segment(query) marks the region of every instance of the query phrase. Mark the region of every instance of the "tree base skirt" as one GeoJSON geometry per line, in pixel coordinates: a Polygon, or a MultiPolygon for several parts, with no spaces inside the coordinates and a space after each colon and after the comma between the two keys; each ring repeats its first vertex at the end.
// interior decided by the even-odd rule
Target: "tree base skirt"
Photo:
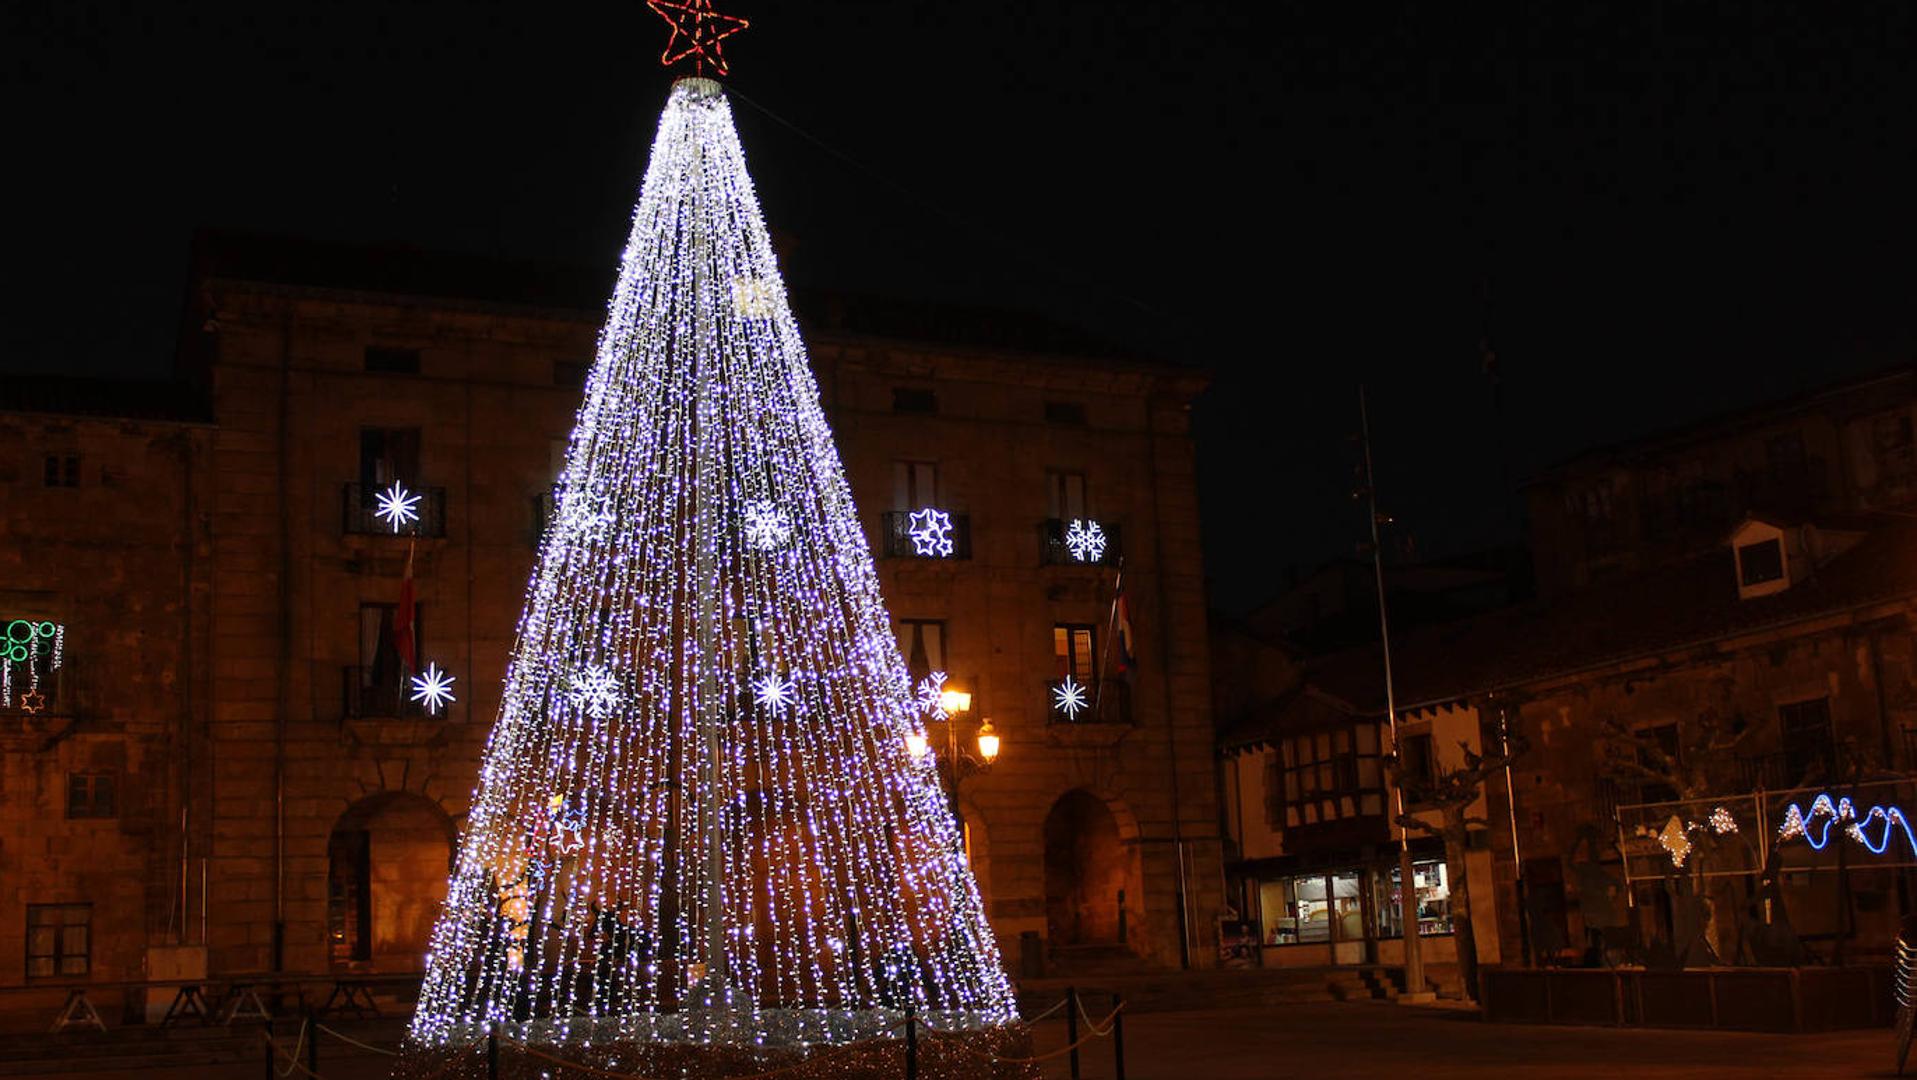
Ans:
{"type": "MultiPolygon", "coordinates": [[[[749,1077],[762,1080],[895,1080],[906,1075],[906,1047],[903,1038],[893,1037],[803,1048],[622,1041],[566,1044],[522,1044],[502,1039],[498,1045],[499,1078],[549,1078],[553,1080],[609,1080],[615,1076],[641,1080],[724,1080],[749,1077]]],[[[920,1030],[917,1041],[918,1075],[923,1080],[1039,1080],[1037,1064],[1013,1060],[1032,1057],[1031,1030],[1019,1024],[949,1032],[920,1030]]],[[[394,1074],[395,1080],[479,1080],[488,1076],[487,1047],[483,1040],[476,1045],[408,1048],[394,1074]]]]}

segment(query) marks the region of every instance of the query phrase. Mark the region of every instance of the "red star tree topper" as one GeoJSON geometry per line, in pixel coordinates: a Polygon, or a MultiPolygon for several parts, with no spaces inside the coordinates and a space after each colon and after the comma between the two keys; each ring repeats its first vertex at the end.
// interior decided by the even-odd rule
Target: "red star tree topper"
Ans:
{"type": "Polygon", "coordinates": [[[696,75],[703,75],[703,66],[710,64],[720,76],[728,74],[722,51],[721,41],[749,27],[747,20],[713,11],[711,0],[647,0],[648,6],[673,26],[673,32],[661,57],[661,65],[670,66],[688,57],[693,58],[696,75]]]}

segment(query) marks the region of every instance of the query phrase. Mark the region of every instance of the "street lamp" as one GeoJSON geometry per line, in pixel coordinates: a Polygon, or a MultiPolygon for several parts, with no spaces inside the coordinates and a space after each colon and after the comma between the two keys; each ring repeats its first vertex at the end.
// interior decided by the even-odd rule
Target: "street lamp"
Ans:
{"type": "MultiPolygon", "coordinates": [[[[959,803],[959,785],[964,776],[989,770],[1000,755],[1001,739],[989,717],[982,718],[975,739],[975,754],[961,747],[959,735],[960,719],[972,713],[974,694],[956,687],[942,687],[937,696],[937,709],[930,718],[945,723],[946,747],[935,755],[935,763],[948,796],[949,810],[963,838],[964,822],[959,803]]],[[[922,762],[928,753],[934,753],[931,738],[921,726],[905,735],[906,747],[915,762],[922,762]]]]}

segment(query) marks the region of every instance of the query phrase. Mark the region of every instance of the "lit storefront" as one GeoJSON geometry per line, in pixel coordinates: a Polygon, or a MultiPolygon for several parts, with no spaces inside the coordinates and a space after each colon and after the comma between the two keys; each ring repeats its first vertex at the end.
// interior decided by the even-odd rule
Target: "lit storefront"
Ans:
{"type": "MultiPolygon", "coordinates": [[[[1266,967],[1338,964],[1398,964],[1403,962],[1399,850],[1387,824],[1381,724],[1339,715],[1337,725],[1317,724],[1299,732],[1260,731],[1257,741],[1228,756],[1227,795],[1238,815],[1231,824],[1244,856],[1230,865],[1228,893],[1247,936],[1257,935],[1256,962],[1266,967]]],[[[1442,961],[1452,957],[1450,871],[1435,837],[1414,836],[1412,843],[1415,899],[1425,958],[1442,961]]]]}

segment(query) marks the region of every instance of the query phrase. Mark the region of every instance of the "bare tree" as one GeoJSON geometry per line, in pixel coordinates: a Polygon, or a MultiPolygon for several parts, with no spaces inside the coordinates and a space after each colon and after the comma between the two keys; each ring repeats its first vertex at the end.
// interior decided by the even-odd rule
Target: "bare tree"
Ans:
{"type": "MultiPolygon", "coordinates": [[[[1523,736],[1513,733],[1501,752],[1482,756],[1466,742],[1460,741],[1463,765],[1459,768],[1435,770],[1432,776],[1407,777],[1396,754],[1387,757],[1387,768],[1394,784],[1404,793],[1406,804],[1422,809],[1401,814],[1395,819],[1401,827],[1442,838],[1450,875],[1450,914],[1462,982],[1469,997],[1477,998],[1477,956],[1471,914],[1470,886],[1466,858],[1469,834],[1473,828],[1490,828],[1489,820],[1468,815],[1468,809],[1485,793],[1487,780],[1501,773],[1529,748],[1523,736]],[[1434,824],[1418,814],[1437,810],[1439,820],[1434,824]]],[[[1406,881],[1400,887],[1411,890],[1415,883],[1406,881]]],[[[1406,928],[1406,933],[1417,933],[1416,926],[1406,928]]]]}

